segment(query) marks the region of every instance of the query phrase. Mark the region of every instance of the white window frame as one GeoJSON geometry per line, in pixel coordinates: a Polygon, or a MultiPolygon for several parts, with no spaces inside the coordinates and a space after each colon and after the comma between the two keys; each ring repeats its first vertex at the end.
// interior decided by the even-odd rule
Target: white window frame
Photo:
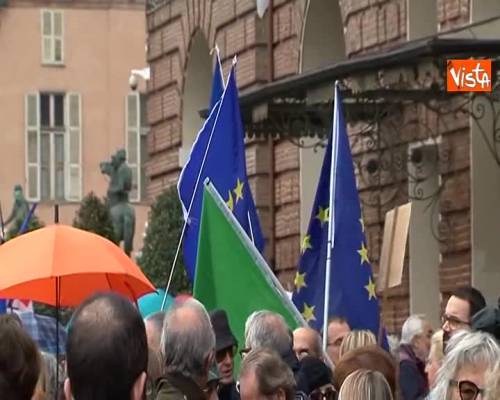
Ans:
{"type": "Polygon", "coordinates": [[[64,65],[64,15],[63,11],[59,10],[41,9],[41,57],[43,65],[55,65],[60,66],[64,65]],[[50,16],[51,24],[51,30],[50,34],[45,34],[44,25],[44,16],[47,12],[50,16]],[[54,23],[56,14],[60,15],[61,23],[61,31],[60,35],[55,35],[54,30],[54,23]],[[61,60],[55,60],[55,52],[56,44],[55,44],[58,39],[61,43],[61,60]],[[51,57],[45,59],[45,41],[47,38],[50,42],[51,57]]]}
{"type": "MultiPolygon", "coordinates": [[[[41,168],[41,142],[42,136],[40,106],[40,100],[41,92],[36,93],[27,93],[25,103],[25,122],[26,126],[25,133],[25,168],[27,191],[27,198],[32,201],[52,201],[56,200],[56,185],[55,176],[56,172],[55,165],[55,145],[54,135],[63,135],[64,139],[64,201],[80,201],[82,196],[82,106],[81,95],[73,92],[64,93],[64,129],[60,132],[50,131],[50,168],[51,180],[50,193],[48,198],[41,199],[41,189],[42,185],[41,168]],[[36,131],[36,150],[37,158],[36,162],[30,162],[29,153],[29,132],[36,131]],[[71,125],[70,110],[70,98],[74,96],[78,99],[78,125],[71,125]],[[70,141],[72,132],[78,133],[78,158],[77,162],[72,162],[71,158],[71,145],[70,141]],[[30,125],[28,107],[29,99],[32,95],[36,98],[36,125],[30,125]],[[37,178],[36,193],[34,196],[30,191],[30,176],[29,171],[34,168],[37,170],[37,178]],[[76,188],[72,187],[71,174],[71,170],[77,170],[77,175],[76,188]]],[[[52,93],[42,92],[51,95],[50,99],[51,105],[50,110],[51,114],[50,119],[54,121],[54,98],[52,93]]]]}
{"type": "MultiPolygon", "coordinates": [[[[55,137],[58,135],[63,137],[64,151],[64,172],[63,170],[64,178],[64,191],[66,191],[66,166],[67,160],[66,144],[67,140],[66,127],[66,122],[64,121],[65,126],[62,130],[50,129],[46,131],[40,126],[40,152],[41,154],[42,145],[41,138],[46,132],[49,136],[50,142],[49,146],[50,148],[50,157],[49,164],[50,180],[51,184],[49,190],[50,191],[48,199],[43,200],[51,200],[60,201],[61,199],[56,197],[56,174],[55,137]]],[[[49,126],[54,127],[55,125],[55,95],[60,93],[50,93],[44,92],[44,94],[49,95],[50,104],[49,109],[50,114],[49,119],[49,126]]],[[[64,101],[66,98],[66,94],[63,95],[64,101]]],[[[42,164],[40,158],[40,170],[42,164]]],[[[65,101],[63,106],[66,107],[65,101]]],[[[64,199],[65,195],[63,195],[64,199]]],[[[40,99],[39,104],[40,106],[40,99]]],[[[41,198],[41,191],[40,196],[41,198]]]]}

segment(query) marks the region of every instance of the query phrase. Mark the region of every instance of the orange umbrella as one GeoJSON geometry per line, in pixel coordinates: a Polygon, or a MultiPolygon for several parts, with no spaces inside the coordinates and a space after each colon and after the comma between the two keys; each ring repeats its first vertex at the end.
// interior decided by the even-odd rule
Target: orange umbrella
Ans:
{"type": "Polygon", "coordinates": [[[117,245],[98,235],[68,226],[56,224],[36,230],[13,239],[0,246],[0,298],[22,298],[57,306],[76,306],[87,297],[97,291],[111,291],[120,293],[134,301],[145,294],[156,290],[140,269],[117,245]]]}

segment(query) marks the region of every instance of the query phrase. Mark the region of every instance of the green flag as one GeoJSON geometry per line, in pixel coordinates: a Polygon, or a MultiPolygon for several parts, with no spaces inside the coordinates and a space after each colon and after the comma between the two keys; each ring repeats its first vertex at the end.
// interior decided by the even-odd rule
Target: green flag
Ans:
{"type": "Polygon", "coordinates": [[[267,310],[279,313],[284,317],[291,329],[304,324],[303,319],[258,251],[251,242],[213,186],[209,184],[205,188],[204,193],[196,270],[194,286],[194,297],[203,303],[208,311],[218,308],[223,309],[227,312],[231,328],[238,341],[239,347],[244,348],[244,330],[246,319],[252,312],[260,310],[267,310]]]}

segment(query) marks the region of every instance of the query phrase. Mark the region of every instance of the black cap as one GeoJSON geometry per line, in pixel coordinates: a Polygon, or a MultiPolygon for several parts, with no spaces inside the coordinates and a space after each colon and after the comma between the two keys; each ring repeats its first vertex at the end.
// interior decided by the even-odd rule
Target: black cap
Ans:
{"type": "Polygon", "coordinates": [[[473,316],[472,321],[472,326],[473,330],[485,332],[489,333],[494,336],[496,340],[500,342],[500,309],[493,307],[485,307],[473,316]]]}
{"type": "Polygon", "coordinates": [[[227,315],[225,311],[221,309],[211,311],[210,317],[213,328],[216,338],[216,352],[232,346],[237,345],[237,341],[232,332],[230,328],[227,315]]]}
{"type": "Polygon", "coordinates": [[[321,360],[315,357],[311,356],[306,356],[300,361],[301,367],[301,372],[305,377],[308,383],[309,394],[316,389],[333,382],[332,375],[330,368],[321,360]]]}

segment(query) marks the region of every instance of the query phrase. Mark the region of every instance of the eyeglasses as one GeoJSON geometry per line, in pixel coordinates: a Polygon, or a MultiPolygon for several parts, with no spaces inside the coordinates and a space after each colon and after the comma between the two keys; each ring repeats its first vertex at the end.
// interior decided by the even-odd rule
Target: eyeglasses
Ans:
{"type": "Polygon", "coordinates": [[[242,359],[243,358],[251,351],[251,348],[244,348],[240,350],[239,353],[242,359]]]}
{"type": "Polygon", "coordinates": [[[226,357],[228,354],[230,358],[233,359],[234,355],[236,352],[236,346],[231,346],[226,348],[225,348],[216,352],[216,361],[217,363],[221,363],[226,357]]]}
{"type": "Polygon", "coordinates": [[[455,380],[451,380],[450,383],[453,386],[458,387],[459,392],[461,400],[473,400],[477,399],[477,398],[480,393],[483,397],[486,389],[482,389],[472,382],[465,380],[459,382],[455,380]]]}
{"type": "Polygon", "coordinates": [[[337,394],[336,390],[332,387],[328,387],[322,390],[318,389],[315,390],[310,393],[309,398],[311,400],[335,400],[337,394]]]}
{"type": "Polygon", "coordinates": [[[467,322],[453,316],[450,316],[446,314],[443,314],[441,318],[441,323],[443,327],[447,322],[449,324],[451,328],[455,329],[465,325],[465,326],[469,326],[471,322],[467,322]]]}

